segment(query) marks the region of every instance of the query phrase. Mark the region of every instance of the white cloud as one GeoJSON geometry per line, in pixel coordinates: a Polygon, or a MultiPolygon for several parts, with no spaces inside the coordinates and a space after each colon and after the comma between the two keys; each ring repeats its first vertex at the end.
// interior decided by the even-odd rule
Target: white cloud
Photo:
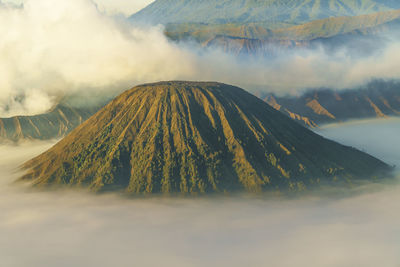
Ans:
{"type": "MultiPolygon", "coordinates": [[[[134,81],[149,81],[171,77],[186,70],[190,71],[190,55],[174,46],[169,44],[158,28],[150,29],[145,31],[137,28],[129,29],[118,26],[113,20],[99,13],[91,1],[84,0],[55,1],[51,0],[31,0],[25,2],[24,9],[0,8],[0,33],[2,37],[0,44],[0,71],[2,75],[0,82],[1,93],[0,98],[0,115],[12,115],[21,113],[21,108],[15,106],[15,99],[23,99],[29,96],[29,92],[38,92],[41,96],[46,95],[50,98],[66,92],[72,92],[83,89],[97,91],[103,89],[127,88],[134,81]]],[[[48,101],[44,101],[41,112],[48,108],[48,101]]],[[[37,110],[31,110],[25,105],[26,113],[35,113],[37,110]]]]}
{"type": "Polygon", "coordinates": [[[91,0],[26,0],[23,8],[0,8],[0,72],[2,76],[0,80],[0,117],[25,114],[36,114],[46,111],[60,95],[76,92],[83,92],[97,95],[107,91],[120,92],[140,83],[164,80],[212,80],[238,85],[250,90],[260,89],[278,92],[291,92],[311,87],[329,87],[340,88],[356,86],[367,82],[374,78],[400,78],[398,71],[400,67],[400,42],[394,42],[385,49],[366,57],[355,57],[348,51],[340,51],[331,55],[321,49],[298,51],[272,59],[264,58],[239,58],[214,49],[204,50],[187,43],[175,44],[168,41],[159,27],[145,28],[131,27],[99,12],[91,0]]]}

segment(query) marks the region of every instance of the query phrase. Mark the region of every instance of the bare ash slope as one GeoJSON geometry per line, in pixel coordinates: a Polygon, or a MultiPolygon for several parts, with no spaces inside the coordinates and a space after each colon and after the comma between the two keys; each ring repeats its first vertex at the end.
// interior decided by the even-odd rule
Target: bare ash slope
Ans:
{"type": "Polygon", "coordinates": [[[352,148],[341,145],[320,136],[294,122],[258,98],[237,87],[218,83],[184,82],[161,82],[136,87],[120,95],[48,151],[26,163],[23,167],[29,171],[22,179],[32,181],[37,186],[62,185],[87,187],[94,191],[120,190],[129,193],[151,193],[184,192],[182,193],[241,191],[258,192],[268,190],[302,190],[309,186],[322,182],[341,181],[351,182],[352,179],[372,179],[380,171],[389,170],[389,166],[371,156],[352,148]]]}

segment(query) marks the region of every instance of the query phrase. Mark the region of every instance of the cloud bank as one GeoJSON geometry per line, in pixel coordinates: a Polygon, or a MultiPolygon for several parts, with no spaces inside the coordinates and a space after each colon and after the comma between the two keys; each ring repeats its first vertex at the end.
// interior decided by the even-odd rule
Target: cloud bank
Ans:
{"type": "Polygon", "coordinates": [[[312,87],[328,87],[339,88],[356,86],[367,82],[373,78],[399,78],[400,44],[393,41],[390,45],[367,57],[355,57],[348,51],[337,51],[332,54],[322,49],[297,51],[273,59],[261,58],[240,58],[212,49],[201,49],[189,43],[174,44],[165,39],[162,27],[142,28],[129,25],[106,15],[90,0],[25,0],[22,8],[0,7],[0,75],[0,117],[25,114],[37,114],[49,109],[62,95],[83,92],[93,95],[112,92],[120,92],[140,83],[174,79],[195,80],[212,80],[238,85],[250,90],[266,90],[281,93],[293,92],[312,87]]]}
{"type": "Polygon", "coordinates": [[[341,143],[349,146],[353,146],[365,152],[373,155],[383,160],[389,164],[400,166],[400,139],[396,137],[400,131],[400,118],[386,118],[384,119],[371,119],[351,121],[343,123],[333,124],[328,124],[317,130],[317,133],[341,143]]]}
{"type": "MultiPolygon", "coordinates": [[[[356,195],[341,197],[312,196],[293,199],[276,199],[244,197],[197,199],[125,199],[115,195],[96,196],[79,192],[36,192],[9,183],[19,175],[13,171],[22,162],[48,148],[52,144],[40,142],[21,146],[0,146],[0,253],[1,265],[14,267],[81,266],[218,266],[271,266],[286,267],[297,266],[318,267],[357,266],[374,267],[378,266],[397,267],[400,262],[400,244],[398,204],[400,200],[400,188],[398,184],[367,187],[356,195]]],[[[398,154],[400,146],[396,133],[400,120],[396,120],[362,123],[322,130],[324,135],[352,143],[388,160],[400,161],[398,154]]]]}

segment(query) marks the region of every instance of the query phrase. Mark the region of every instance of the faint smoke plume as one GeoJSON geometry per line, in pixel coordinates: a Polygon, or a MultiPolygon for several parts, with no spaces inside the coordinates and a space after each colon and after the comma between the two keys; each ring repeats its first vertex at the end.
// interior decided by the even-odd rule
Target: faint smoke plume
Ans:
{"type": "Polygon", "coordinates": [[[366,57],[355,57],[349,51],[341,50],[331,54],[322,49],[296,51],[273,59],[259,58],[239,58],[214,49],[199,49],[198,46],[187,43],[174,44],[165,39],[162,27],[140,28],[117,21],[106,15],[91,0],[25,0],[22,8],[0,7],[0,117],[21,114],[37,114],[49,109],[61,95],[83,92],[93,96],[120,92],[140,83],[174,79],[197,80],[211,80],[229,83],[241,86],[249,90],[266,90],[281,93],[295,92],[307,88],[323,87],[340,88],[352,87],[363,84],[374,78],[399,78],[400,56],[400,42],[394,41],[378,52],[366,57]]]}
{"type": "Polygon", "coordinates": [[[24,8],[0,8],[0,33],[2,37],[0,43],[0,72],[2,77],[0,81],[0,115],[12,115],[20,113],[36,113],[48,109],[54,98],[61,94],[85,90],[92,90],[95,95],[100,91],[124,88],[135,81],[149,81],[174,77],[179,73],[187,73],[191,71],[190,55],[169,43],[163,36],[159,28],[143,30],[136,28],[130,28],[119,25],[110,18],[100,13],[92,2],[88,0],[64,0],[60,1],[46,0],[32,0],[24,2],[24,8]],[[31,105],[31,101],[26,98],[35,98],[35,107],[31,105]],[[42,110],[35,108],[42,106],[42,110]]]}

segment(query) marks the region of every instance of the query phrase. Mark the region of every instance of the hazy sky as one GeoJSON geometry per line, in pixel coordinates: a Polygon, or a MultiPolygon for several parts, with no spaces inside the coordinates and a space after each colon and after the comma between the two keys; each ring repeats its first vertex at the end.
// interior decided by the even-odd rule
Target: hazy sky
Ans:
{"type": "MultiPolygon", "coordinates": [[[[154,1],[155,0],[92,0],[97,3],[100,9],[105,11],[109,14],[116,14],[121,13],[128,16],[138,11],[143,8],[147,5],[154,1]]],[[[9,3],[15,3],[19,4],[28,0],[1,0],[0,2],[9,3]]]]}
{"type": "Polygon", "coordinates": [[[154,1],[155,0],[93,0],[98,4],[100,8],[103,7],[109,14],[122,13],[126,15],[130,15],[136,12],[144,7],[154,1]]]}

